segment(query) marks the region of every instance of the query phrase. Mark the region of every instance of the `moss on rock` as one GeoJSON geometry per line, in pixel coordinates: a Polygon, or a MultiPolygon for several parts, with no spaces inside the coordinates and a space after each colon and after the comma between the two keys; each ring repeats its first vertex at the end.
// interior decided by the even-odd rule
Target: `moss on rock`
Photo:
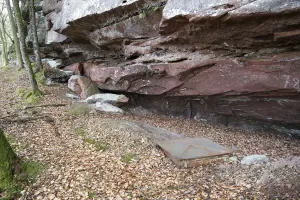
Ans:
{"type": "Polygon", "coordinates": [[[14,175],[14,172],[16,168],[16,165],[18,165],[18,158],[11,147],[6,138],[2,130],[0,130],[0,191],[2,191],[8,188],[12,184],[14,175]]]}

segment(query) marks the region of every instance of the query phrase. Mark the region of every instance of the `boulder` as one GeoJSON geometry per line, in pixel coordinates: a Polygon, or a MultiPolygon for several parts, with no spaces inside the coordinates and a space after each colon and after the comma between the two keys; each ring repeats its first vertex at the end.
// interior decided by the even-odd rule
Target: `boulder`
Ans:
{"type": "Polygon", "coordinates": [[[123,110],[119,108],[108,103],[98,102],[97,103],[92,105],[92,109],[93,108],[96,110],[106,112],[112,113],[116,113],[123,114],[124,112],[123,110]]]}
{"type": "Polygon", "coordinates": [[[245,157],[241,160],[241,164],[246,165],[250,165],[257,164],[266,163],[270,160],[269,159],[266,155],[250,155],[245,157]]]}
{"type": "Polygon", "coordinates": [[[52,30],[50,30],[49,32],[48,30],[45,40],[46,44],[57,43],[63,42],[66,41],[67,37],[64,35],[56,32],[52,30]]]}
{"type": "Polygon", "coordinates": [[[80,63],[74,63],[74,64],[66,66],[62,68],[60,68],[64,71],[73,71],[73,73],[77,75],[81,75],[83,71],[83,65],[80,63]]]}
{"type": "Polygon", "coordinates": [[[80,77],[80,75],[73,75],[73,77],[72,75],[68,81],[68,88],[76,94],[80,96],[82,91],[82,90],[78,82],[78,81],[80,77]]]}
{"type": "Polygon", "coordinates": [[[91,80],[92,79],[82,76],[81,75],[78,79],[78,83],[81,89],[81,93],[80,95],[81,99],[85,99],[93,95],[100,93],[100,91],[99,90],[91,80]]]}
{"type": "Polygon", "coordinates": [[[49,80],[51,81],[60,83],[64,83],[68,82],[69,78],[73,75],[73,72],[71,71],[64,71],[56,68],[52,68],[49,64],[44,64],[43,67],[44,76],[49,80]]]}
{"type": "Polygon", "coordinates": [[[97,94],[100,93],[99,89],[95,86],[89,78],[82,76],[78,75],[75,75],[71,76],[68,82],[68,88],[76,94],[82,98],[80,99],[85,99],[89,97],[97,94]]]}
{"type": "Polygon", "coordinates": [[[111,104],[115,106],[120,106],[126,103],[128,103],[129,99],[124,95],[120,95],[107,93],[105,93],[100,94],[96,94],[87,98],[85,101],[85,102],[89,104],[93,104],[98,102],[107,103],[111,104]]]}

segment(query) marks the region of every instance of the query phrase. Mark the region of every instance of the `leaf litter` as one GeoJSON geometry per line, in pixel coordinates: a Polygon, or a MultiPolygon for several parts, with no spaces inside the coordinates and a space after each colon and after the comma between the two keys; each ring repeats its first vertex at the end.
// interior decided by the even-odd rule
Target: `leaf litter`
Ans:
{"type": "MultiPolygon", "coordinates": [[[[1,120],[0,124],[8,136],[14,138],[12,142],[18,155],[24,159],[41,163],[48,167],[36,179],[35,183],[24,188],[21,199],[267,199],[272,198],[299,199],[299,166],[295,165],[287,168],[276,168],[276,171],[272,172],[273,167],[272,163],[284,162],[288,158],[299,159],[300,154],[299,141],[280,134],[258,132],[252,133],[224,127],[213,126],[199,122],[153,115],[145,116],[123,115],[113,115],[92,111],[88,113],[72,115],[69,111],[76,106],[76,102],[66,98],[65,95],[68,91],[66,85],[60,85],[56,87],[40,86],[45,94],[40,100],[41,104],[66,103],[67,107],[47,107],[35,108],[36,112],[51,117],[54,121],[55,127],[43,119],[21,123],[1,120]],[[205,137],[228,147],[235,146],[240,150],[232,156],[220,162],[187,169],[178,167],[158,149],[149,137],[141,131],[134,130],[120,121],[132,121],[133,120],[149,124],[161,128],[183,134],[187,137],[205,137]],[[239,161],[245,156],[252,154],[264,154],[270,157],[270,163],[265,165],[242,166],[239,161]],[[100,151],[94,146],[99,144],[100,151]]],[[[2,78],[1,82],[0,109],[1,116],[6,116],[19,111],[22,99],[16,95],[14,91],[21,87],[28,89],[28,81],[24,73],[19,73],[19,77],[10,78],[17,70],[11,69],[0,72],[2,78]]]]}

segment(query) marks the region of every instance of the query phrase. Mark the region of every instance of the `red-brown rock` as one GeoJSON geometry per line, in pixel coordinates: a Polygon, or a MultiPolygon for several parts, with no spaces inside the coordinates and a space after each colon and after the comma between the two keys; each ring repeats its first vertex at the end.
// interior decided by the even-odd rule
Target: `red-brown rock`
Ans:
{"type": "Polygon", "coordinates": [[[75,73],[73,74],[80,75],[81,75],[83,71],[83,65],[80,63],[74,63],[74,64],[67,66],[63,67],[62,70],[67,71],[72,71],[75,73]]]}
{"type": "Polygon", "coordinates": [[[80,86],[82,91],[80,95],[81,99],[85,99],[89,97],[90,96],[97,94],[100,92],[98,88],[94,85],[90,78],[89,78],[82,76],[78,78],[78,83],[80,86]]]}
{"type": "Polygon", "coordinates": [[[79,75],[73,75],[68,81],[68,88],[79,96],[80,96],[82,91],[81,87],[78,82],[78,81],[80,77],[79,75]]]}
{"type": "Polygon", "coordinates": [[[151,95],[186,96],[201,96],[224,95],[235,95],[255,93],[268,95],[275,94],[281,95],[296,94],[300,91],[300,73],[299,69],[300,57],[300,53],[295,53],[291,54],[283,54],[272,57],[274,58],[256,59],[239,59],[239,58],[184,61],[177,63],[155,64],[139,64],[123,67],[106,67],[94,65],[85,65],[84,71],[100,89],[151,95]]]}

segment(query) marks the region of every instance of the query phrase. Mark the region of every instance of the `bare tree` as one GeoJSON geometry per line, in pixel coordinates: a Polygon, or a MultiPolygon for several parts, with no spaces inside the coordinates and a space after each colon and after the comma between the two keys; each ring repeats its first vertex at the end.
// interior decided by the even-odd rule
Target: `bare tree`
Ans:
{"type": "MultiPolygon", "coordinates": [[[[32,67],[27,50],[26,44],[25,42],[24,27],[20,9],[18,0],[13,0],[13,6],[16,22],[18,30],[20,44],[20,48],[23,60],[28,73],[29,78],[33,95],[39,95],[41,94],[41,90],[40,92],[32,67]]],[[[11,18],[12,16],[12,14],[10,2],[11,1],[7,0],[6,1],[7,8],[11,14],[11,18]]]]}
{"type": "Polygon", "coordinates": [[[10,23],[13,37],[14,43],[16,54],[17,59],[17,63],[20,68],[23,68],[24,66],[22,59],[22,55],[21,54],[19,41],[18,39],[16,26],[12,11],[11,9],[10,2],[9,0],[5,0],[10,23]]]}
{"type": "Polygon", "coordinates": [[[3,16],[1,16],[0,21],[0,38],[2,45],[2,53],[3,63],[5,66],[8,65],[9,62],[8,61],[7,44],[7,42],[4,30],[5,30],[4,26],[5,22],[5,20],[3,16]]]}
{"type": "Polygon", "coordinates": [[[2,3],[0,18],[0,39],[2,46],[2,55],[3,63],[4,65],[8,65],[8,59],[7,46],[7,42],[6,38],[4,25],[6,20],[6,15],[5,17],[3,10],[4,12],[4,6],[2,3]]]}
{"type": "Polygon", "coordinates": [[[40,51],[38,39],[36,23],[35,13],[34,0],[30,0],[30,4],[29,9],[30,7],[31,22],[31,26],[33,33],[33,38],[34,50],[36,63],[37,69],[38,70],[42,69],[42,63],[40,55],[40,51]]]}

